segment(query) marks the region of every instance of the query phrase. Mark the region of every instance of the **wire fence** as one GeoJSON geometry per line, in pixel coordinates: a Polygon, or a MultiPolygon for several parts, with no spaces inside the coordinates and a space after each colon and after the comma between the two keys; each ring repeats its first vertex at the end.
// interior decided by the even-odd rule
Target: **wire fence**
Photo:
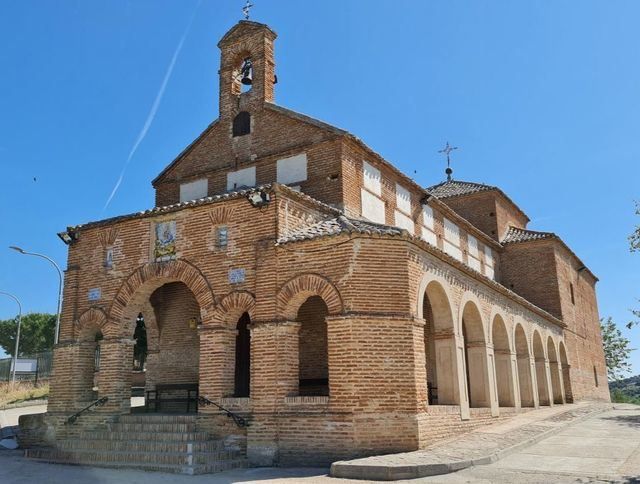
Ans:
{"type": "MultiPolygon", "coordinates": [[[[16,380],[23,381],[30,381],[36,383],[42,380],[46,380],[51,376],[53,355],[52,351],[44,351],[31,356],[23,355],[18,359],[18,370],[16,373],[16,380]],[[21,371],[20,364],[20,360],[36,360],[35,368],[31,368],[27,371],[21,371]]],[[[0,381],[7,381],[11,380],[12,358],[0,359],[0,381]]]]}

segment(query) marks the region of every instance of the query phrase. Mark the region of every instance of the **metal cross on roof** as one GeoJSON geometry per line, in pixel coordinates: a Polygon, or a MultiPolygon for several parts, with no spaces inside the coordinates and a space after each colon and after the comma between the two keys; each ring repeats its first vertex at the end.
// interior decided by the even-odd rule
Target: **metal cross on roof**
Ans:
{"type": "Polygon", "coordinates": [[[254,5],[250,3],[250,0],[247,0],[246,3],[242,9],[245,19],[247,20],[249,19],[250,11],[250,10],[253,6],[254,5]]]}
{"type": "Polygon", "coordinates": [[[452,179],[451,175],[453,171],[450,167],[450,156],[451,152],[458,149],[458,147],[451,147],[447,140],[446,145],[443,149],[438,151],[438,153],[441,153],[446,155],[447,159],[447,167],[445,171],[447,175],[447,181],[451,181],[452,179]]]}

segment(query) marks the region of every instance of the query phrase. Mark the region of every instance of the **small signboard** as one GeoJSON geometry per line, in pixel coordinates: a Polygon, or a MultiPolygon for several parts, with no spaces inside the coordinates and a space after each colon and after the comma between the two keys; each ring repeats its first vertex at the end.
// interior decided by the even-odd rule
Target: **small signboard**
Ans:
{"type": "Polygon", "coordinates": [[[245,269],[230,269],[228,277],[229,283],[233,284],[237,284],[241,283],[245,281],[245,269]]]}
{"type": "Polygon", "coordinates": [[[91,301],[96,301],[101,299],[101,288],[93,288],[88,291],[88,300],[91,301]]]}

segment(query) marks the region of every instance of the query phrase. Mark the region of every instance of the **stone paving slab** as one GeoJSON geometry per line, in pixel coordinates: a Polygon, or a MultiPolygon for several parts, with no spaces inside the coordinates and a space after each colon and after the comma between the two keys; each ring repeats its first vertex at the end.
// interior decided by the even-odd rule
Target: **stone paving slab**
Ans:
{"type": "Polygon", "coordinates": [[[472,466],[490,464],[518,450],[549,437],[570,425],[612,408],[610,404],[597,404],[582,403],[578,404],[555,406],[517,415],[505,422],[492,425],[436,443],[430,448],[418,451],[369,457],[347,461],[340,461],[332,463],[330,475],[333,477],[381,481],[408,479],[438,475],[454,472],[472,466]]]}

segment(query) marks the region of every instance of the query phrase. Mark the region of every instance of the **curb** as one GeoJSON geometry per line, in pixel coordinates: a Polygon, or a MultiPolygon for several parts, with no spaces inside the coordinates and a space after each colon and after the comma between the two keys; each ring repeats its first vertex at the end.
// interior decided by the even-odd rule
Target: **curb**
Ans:
{"type": "Polygon", "coordinates": [[[0,407],[0,411],[2,411],[17,408],[28,407],[33,406],[44,405],[48,404],[48,399],[40,399],[36,400],[31,400],[20,402],[21,403],[10,404],[0,407]]]}
{"type": "Polygon", "coordinates": [[[387,465],[370,465],[344,464],[349,461],[340,461],[332,463],[329,475],[335,478],[344,478],[381,481],[391,481],[403,479],[413,479],[451,473],[470,467],[491,464],[517,451],[537,443],[542,440],[560,432],[575,424],[613,408],[610,404],[608,407],[597,408],[590,412],[578,417],[564,425],[552,428],[506,448],[485,456],[473,459],[463,460],[430,464],[420,464],[391,466],[387,465]]]}

